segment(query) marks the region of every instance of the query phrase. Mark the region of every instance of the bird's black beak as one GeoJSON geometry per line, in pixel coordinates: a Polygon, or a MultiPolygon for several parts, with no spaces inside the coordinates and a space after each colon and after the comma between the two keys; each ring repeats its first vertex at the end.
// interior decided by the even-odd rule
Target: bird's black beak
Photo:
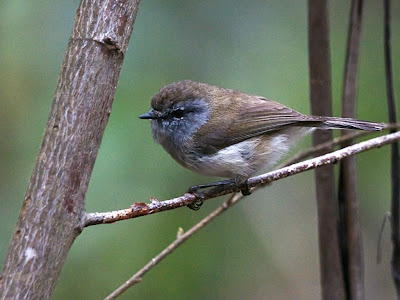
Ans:
{"type": "Polygon", "coordinates": [[[138,117],[141,119],[156,119],[160,117],[158,115],[153,112],[155,111],[151,109],[150,111],[146,113],[141,115],[141,116],[138,117]]]}

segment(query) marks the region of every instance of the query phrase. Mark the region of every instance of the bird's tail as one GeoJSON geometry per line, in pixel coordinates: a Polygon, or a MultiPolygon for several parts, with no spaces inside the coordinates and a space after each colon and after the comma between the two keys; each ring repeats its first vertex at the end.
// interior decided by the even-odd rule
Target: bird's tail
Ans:
{"type": "Polygon", "coordinates": [[[358,120],[349,118],[327,117],[319,117],[311,116],[309,121],[312,127],[316,127],[320,129],[352,129],[370,131],[379,131],[383,129],[387,126],[385,123],[381,123],[365,121],[358,120]]]}

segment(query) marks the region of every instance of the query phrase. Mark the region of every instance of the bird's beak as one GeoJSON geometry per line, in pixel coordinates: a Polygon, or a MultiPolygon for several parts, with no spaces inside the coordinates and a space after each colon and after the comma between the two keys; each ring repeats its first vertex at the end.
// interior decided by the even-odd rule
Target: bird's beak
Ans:
{"type": "Polygon", "coordinates": [[[156,119],[160,117],[158,115],[153,112],[155,111],[151,109],[150,111],[146,113],[141,115],[141,116],[138,117],[141,119],[156,119]]]}

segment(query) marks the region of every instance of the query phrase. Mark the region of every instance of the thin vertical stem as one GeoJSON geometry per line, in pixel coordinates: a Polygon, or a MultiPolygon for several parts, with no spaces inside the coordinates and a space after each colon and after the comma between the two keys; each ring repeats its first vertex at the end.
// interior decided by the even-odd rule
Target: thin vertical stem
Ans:
{"type": "MultiPolygon", "coordinates": [[[[357,191],[356,162],[355,157],[349,157],[341,162],[339,176],[339,189],[338,193],[340,222],[340,230],[339,234],[341,243],[343,269],[346,291],[349,299],[358,300],[364,299],[364,267],[362,245],[361,227],[359,221],[359,213],[357,195],[357,191]]],[[[343,85],[342,106],[342,117],[355,118],[356,114],[356,107],[358,80],[358,76],[363,10],[363,0],[352,0],[350,13],[346,57],[343,85]]],[[[352,144],[354,140],[350,140],[342,144],[342,148],[352,144]]],[[[349,131],[342,131],[342,135],[347,134],[349,131]]]]}
{"type": "MultiPolygon", "coordinates": [[[[400,185],[399,150],[397,141],[391,145],[391,170],[392,194],[391,215],[393,252],[392,255],[392,275],[396,288],[398,297],[400,298],[400,185]]],[[[384,49],[385,65],[386,85],[389,122],[394,124],[396,121],[396,114],[395,101],[393,87],[391,53],[390,32],[390,0],[384,0],[384,49]]]]}
{"type": "MultiPolygon", "coordinates": [[[[345,295],[337,229],[338,216],[337,211],[338,209],[335,197],[334,178],[333,166],[329,165],[315,171],[318,217],[321,289],[323,299],[345,299],[345,295]]],[[[308,0],[308,28],[309,58],[311,111],[315,115],[332,115],[331,92],[331,77],[330,54],[328,0],[308,0]]],[[[313,135],[313,146],[326,142],[331,141],[333,137],[331,131],[320,131],[313,135]]]]}

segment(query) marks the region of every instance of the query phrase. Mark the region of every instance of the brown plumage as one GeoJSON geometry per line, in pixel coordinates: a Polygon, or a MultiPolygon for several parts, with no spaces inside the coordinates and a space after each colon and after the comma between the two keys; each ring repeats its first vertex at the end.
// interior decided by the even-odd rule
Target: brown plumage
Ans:
{"type": "Polygon", "coordinates": [[[207,153],[212,153],[229,146],[243,141],[247,139],[283,129],[289,126],[318,127],[325,129],[353,129],[373,131],[382,129],[386,124],[354,120],[356,119],[304,115],[279,103],[260,96],[251,95],[235,90],[222,88],[189,80],[185,80],[165,86],[152,99],[151,106],[158,111],[163,111],[177,103],[190,99],[207,99],[211,107],[211,118],[195,133],[194,140],[201,140],[201,145],[195,145],[207,153]]]}
{"type": "Polygon", "coordinates": [[[354,119],[304,115],[279,103],[259,96],[251,95],[236,90],[222,88],[188,80],[168,84],[151,99],[152,110],[140,117],[144,119],[152,119],[152,130],[154,139],[163,146],[168,153],[177,161],[184,166],[199,173],[206,175],[225,177],[233,177],[236,183],[242,182],[265,165],[273,165],[286,152],[291,144],[304,134],[317,128],[322,129],[354,129],[374,131],[383,129],[386,124],[354,120],[354,119]]]}

